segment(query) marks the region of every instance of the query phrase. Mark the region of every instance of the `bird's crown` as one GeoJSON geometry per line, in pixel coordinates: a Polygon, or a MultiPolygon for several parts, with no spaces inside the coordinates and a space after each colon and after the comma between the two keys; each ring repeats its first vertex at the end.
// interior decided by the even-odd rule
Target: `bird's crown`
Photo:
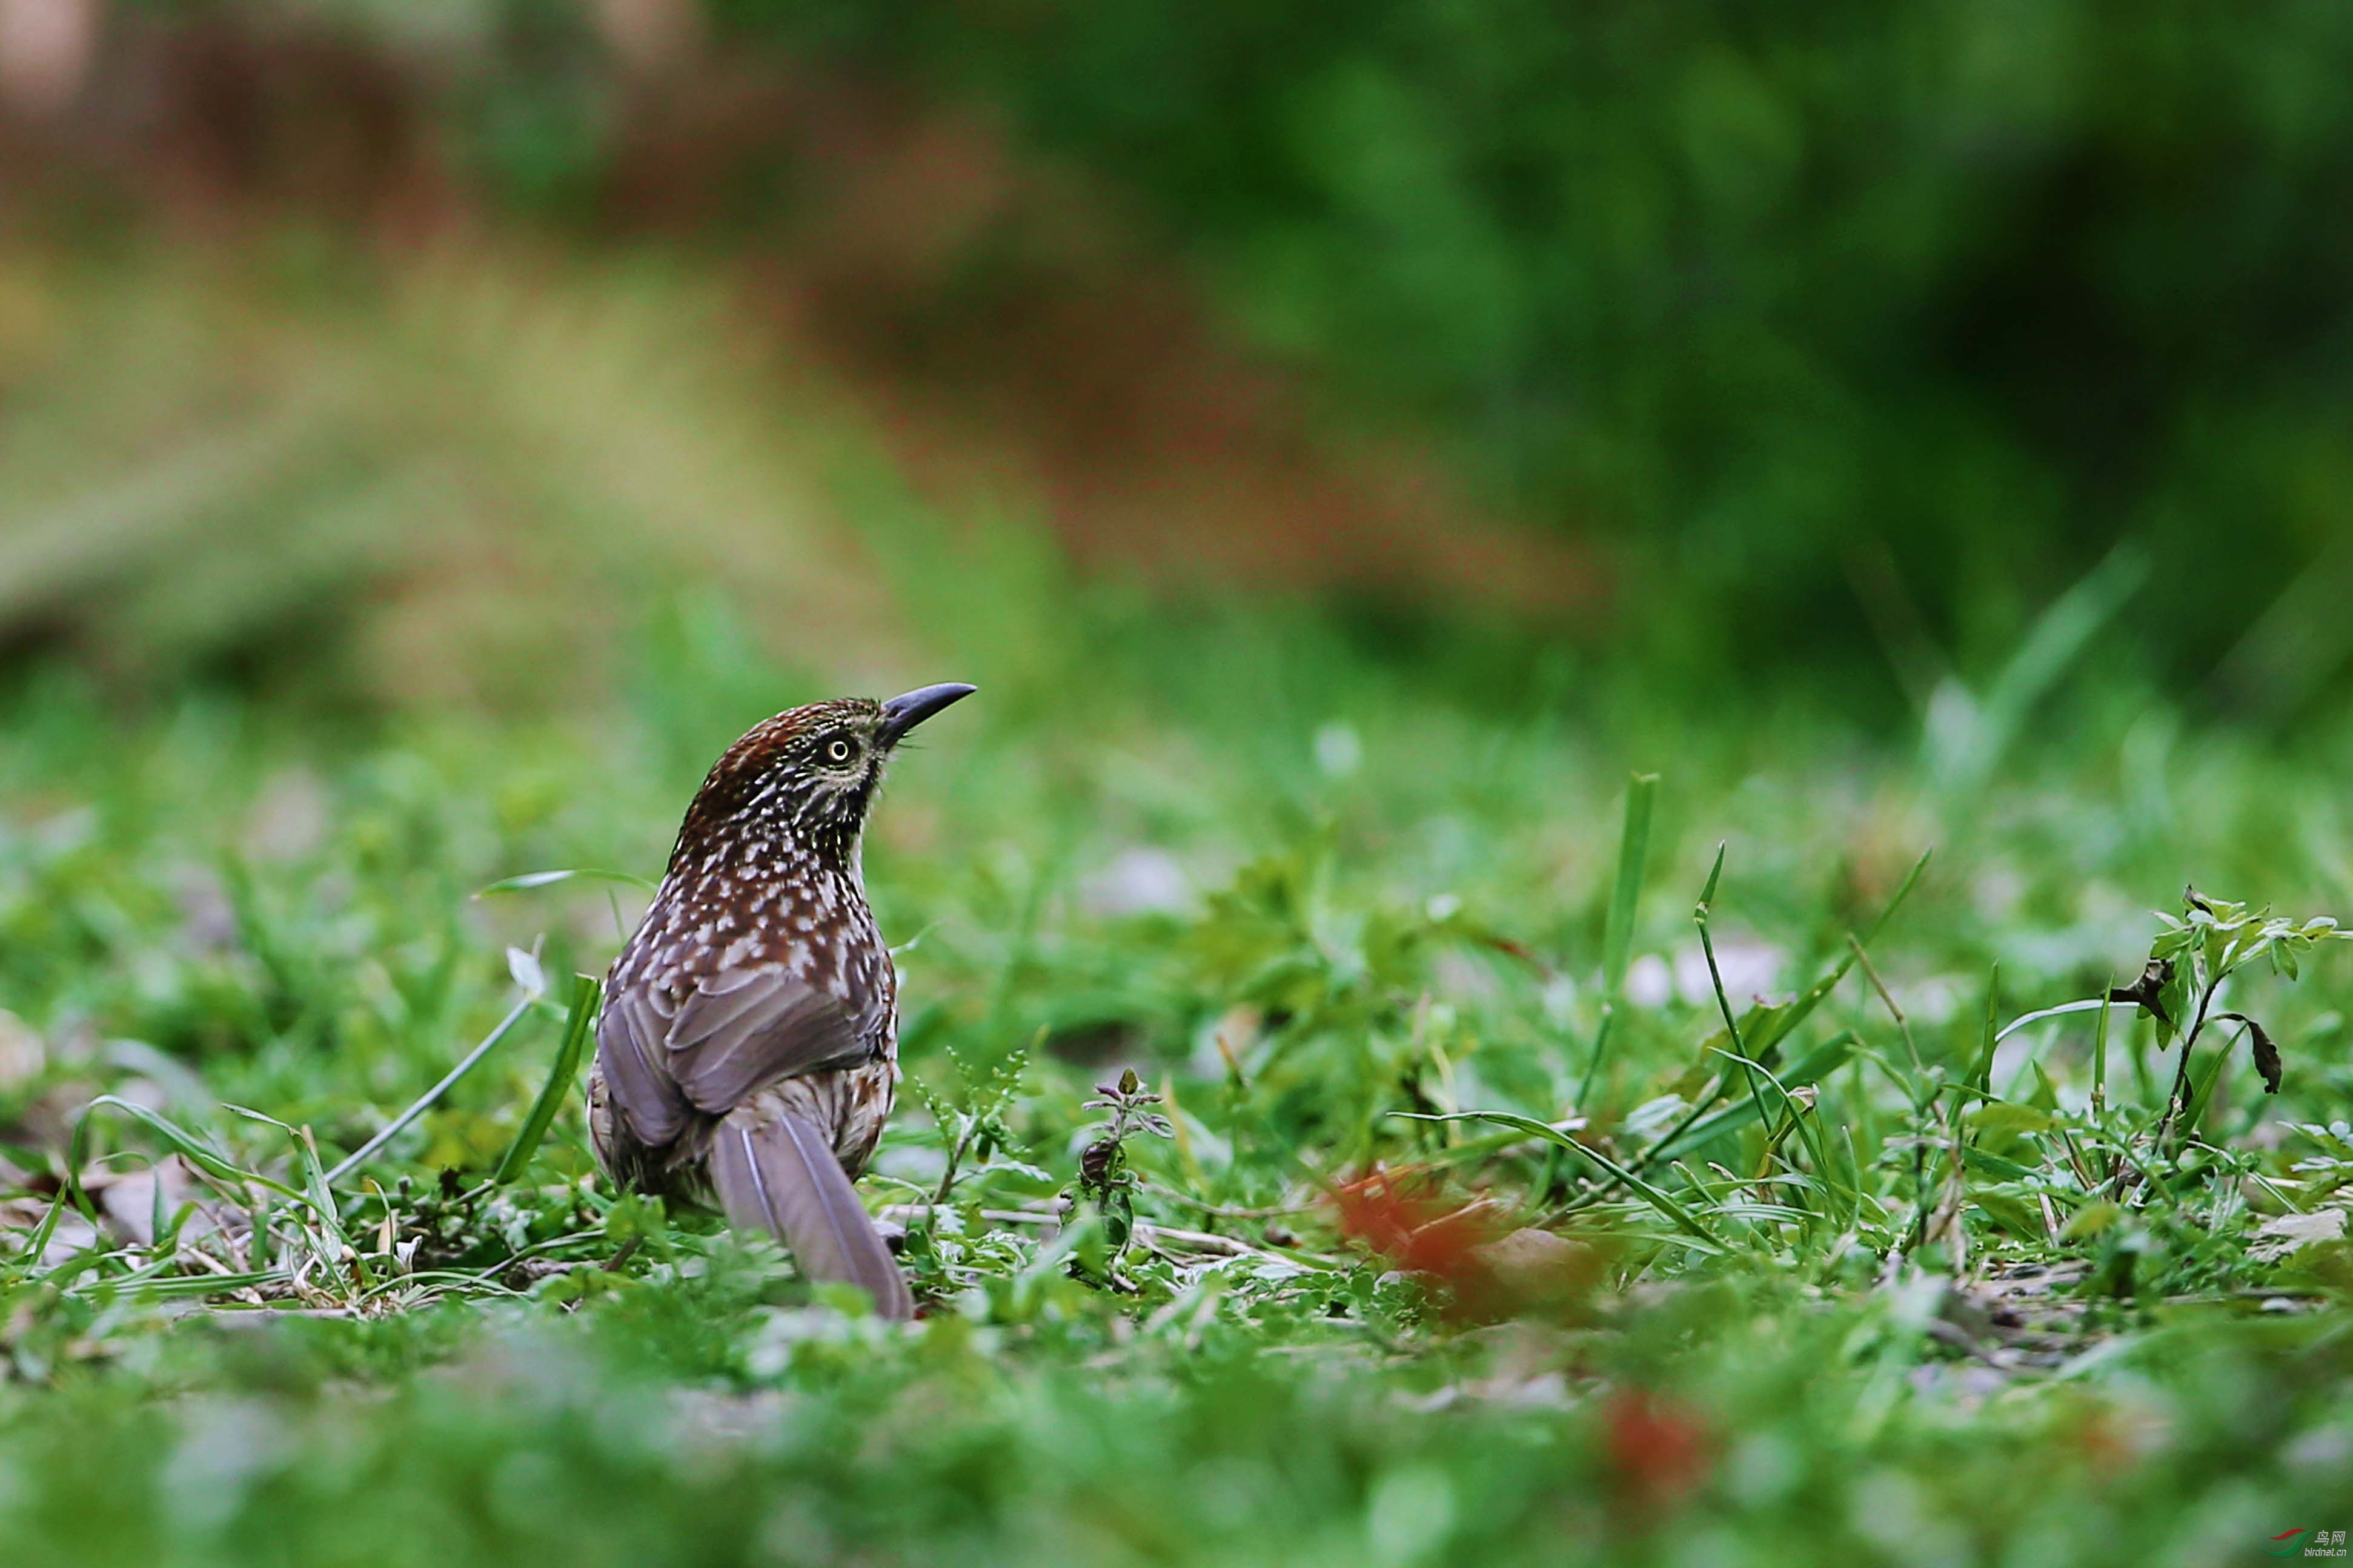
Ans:
{"type": "Polygon", "coordinates": [[[710,771],[688,814],[672,863],[698,850],[723,849],[731,837],[771,844],[779,837],[827,855],[848,858],[876,791],[889,753],[915,725],[975,689],[967,685],[925,687],[886,701],[863,697],[829,700],[786,710],[755,726],[730,746],[710,771]]]}

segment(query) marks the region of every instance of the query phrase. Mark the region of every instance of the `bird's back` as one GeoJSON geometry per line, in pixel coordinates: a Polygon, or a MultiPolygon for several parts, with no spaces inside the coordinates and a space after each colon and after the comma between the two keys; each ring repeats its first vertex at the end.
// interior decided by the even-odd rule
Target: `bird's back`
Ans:
{"type": "Polygon", "coordinates": [[[612,1137],[638,1143],[612,1163],[639,1172],[651,1163],[698,1159],[704,1126],[757,1093],[776,1089],[817,1122],[852,1173],[862,1170],[890,1105],[896,1051],[896,975],[853,867],[847,874],[772,852],[765,866],[734,865],[728,857],[672,867],[639,928],[611,967],[598,1027],[597,1074],[619,1119],[607,1118],[612,1137]]]}

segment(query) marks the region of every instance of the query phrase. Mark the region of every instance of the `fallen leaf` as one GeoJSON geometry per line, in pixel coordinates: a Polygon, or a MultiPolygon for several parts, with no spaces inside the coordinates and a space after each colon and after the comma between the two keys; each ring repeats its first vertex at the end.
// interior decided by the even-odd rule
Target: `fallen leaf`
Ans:
{"type": "Polygon", "coordinates": [[[2265,1221],[2256,1231],[2257,1241],[2250,1250],[2250,1257],[2258,1261],[2277,1261],[2306,1247],[2345,1239],[2347,1214],[2343,1208],[2328,1207],[2304,1214],[2283,1215],[2265,1221]]]}

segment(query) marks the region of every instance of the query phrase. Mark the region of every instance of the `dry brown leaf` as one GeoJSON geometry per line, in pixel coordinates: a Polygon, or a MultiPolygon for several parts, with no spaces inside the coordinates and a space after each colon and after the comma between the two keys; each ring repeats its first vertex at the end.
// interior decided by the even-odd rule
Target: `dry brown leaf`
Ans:
{"type": "Polygon", "coordinates": [[[2265,1221],[2257,1230],[2257,1242],[2250,1250],[2250,1257],[2258,1261],[2276,1261],[2310,1246],[2345,1239],[2347,1214],[2343,1208],[2327,1207],[2305,1214],[2284,1214],[2265,1221]]]}

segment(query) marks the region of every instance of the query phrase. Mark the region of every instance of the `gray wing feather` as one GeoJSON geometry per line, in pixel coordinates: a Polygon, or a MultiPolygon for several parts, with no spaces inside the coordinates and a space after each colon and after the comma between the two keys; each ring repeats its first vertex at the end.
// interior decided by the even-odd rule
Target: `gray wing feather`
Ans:
{"type": "Polygon", "coordinates": [[[689,1101],[708,1113],[723,1115],[764,1084],[863,1058],[871,1050],[865,1031],[841,1001],[776,967],[724,972],[700,981],[681,1002],[667,1029],[670,1073],[689,1101]]]}
{"type": "Polygon", "coordinates": [[[912,1319],[914,1308],[909,1288],[827,1142],[806,1118],[770,1103],[740,1107],[724,1118],[713,1136],[710,1170],[723,1210],[733,1226],[766,1230],[786,1243],[808,1279],[852,1283],[870,1291],[880,1315],[895,1321],[912,1319]]]}
{"type": "Polygon", "coordinates": [[[685,1130],[690,1108],[670,1068],[664,1048],[668,1022],[660,1018],[641,988],[632,987],[614,992],[599,1016],[597,1026],[597,1062],[610,1098],[639,1141],[656,1149],[669,1144],[685,1130]]]}
{"type": "Polygon", "coordinates": [[[869,1032],[840,1001],[776,967],[726,971],[700,980],[674,1007],[639,985],[614,992],[597,1022],[597,1059],[613,1099],[639,1141],[659,1149],[681,1135],[694,1111],[723,1115],[765,1084],[832,1066],[852,1064],[871,1053],[869,1032]]]}

